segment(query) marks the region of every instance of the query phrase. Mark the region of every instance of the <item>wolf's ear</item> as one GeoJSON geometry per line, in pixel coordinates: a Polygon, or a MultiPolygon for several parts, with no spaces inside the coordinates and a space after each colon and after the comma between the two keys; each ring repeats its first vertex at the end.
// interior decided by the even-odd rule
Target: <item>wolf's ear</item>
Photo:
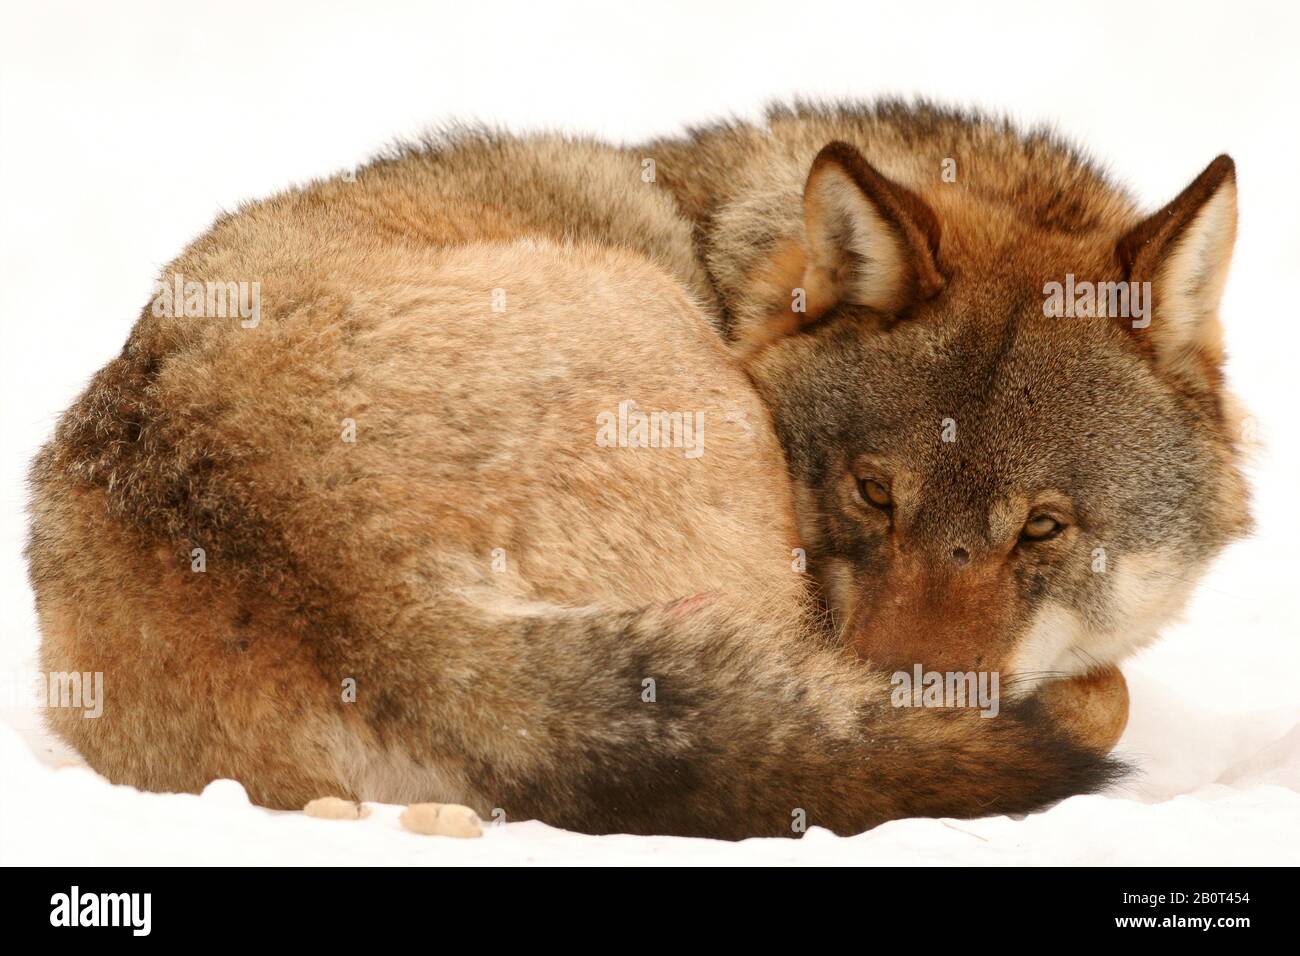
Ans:
{"type": "Polygon", "coordinates": [[[833,307],[842,303],[863,306],[888,314],[935,295],[945,283],[935,263],[940,237],[939,218],[919,195],[881,175],[851,144],[831,141],[814,158],[804,186],[800,235],[793,236],[750,278],[749,291],[753,307],[740,319],[737,338],[743,355],[755,356],[763,347],[814,322],[833,307]]]}
{"type": "Polygon", "coordinates": [[[849,303],[891,313],[937,294],[945,283],[935,264],[940,238],[940,224],[935,214],[921,197],[881,175],[855,147],[836,141],[824,147],[813,161],[803,194],[806,254],[805,281],[811,299],[832,304],[849,303]]]}
{"type": "Polygon", "coordinates": [[[1227,155],[1220,155],[1171,203],[1130,230],[1118,243],[1117,254],[1130,282],[1151,282],[1148,323],[1131,322],[1134,333],[1158,364],[1182,374],[1196,374],[1217,368],[1222,360],[1222,334],[1217,312],[1228,271],[1236,233],[1237,207],[1234,161],[1227,155]]]}

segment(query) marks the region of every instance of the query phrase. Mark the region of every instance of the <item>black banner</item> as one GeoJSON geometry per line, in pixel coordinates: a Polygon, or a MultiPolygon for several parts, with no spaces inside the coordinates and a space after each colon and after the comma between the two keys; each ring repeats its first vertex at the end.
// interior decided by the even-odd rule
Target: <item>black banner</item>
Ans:
{"type": "Polygon", "coordinates": [[[933,932],[944,947],[955,939],[1011,938],[1017,933],[1059,933],[1054,939],[1198,936],[1229,943],[1259,928],[1277,932],[1292,921],[1281,912],[1294,895],[1291,871],[1247,869],[863,869],[731,870],[724,877],[695,868],[665,874],[662,868],[626,869],[614,872],[573,869],[541,875],[526,868],[505,871],[481,869],[192,869],[8,870],[7,922],[23,931],[78,936],[78,943],[114,937],[123,942],[154,940],[338,942],[363,927],[367,937],[450,931],[457,936],[480,924],[496,940],[503,930],[555,926],[561,920],[578,932],[623,928],[645,931],[686,920],[727,927],[729,939],[753,935],[757,941],[785,919],[814,935],[820,929],[861,934],[864,947],[887,932],[916,943],[933,932]]]}

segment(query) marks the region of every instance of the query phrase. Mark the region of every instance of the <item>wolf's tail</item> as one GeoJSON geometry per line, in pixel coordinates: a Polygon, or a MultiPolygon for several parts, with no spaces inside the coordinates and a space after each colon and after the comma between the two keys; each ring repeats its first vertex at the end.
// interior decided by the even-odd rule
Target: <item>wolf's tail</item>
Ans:
{"type": "Polygon", "coordinates": [[[393,553],[368,544],[369,562],[348,562],[340,550],[368,540],[343,519],[323,531],[310,522],[283,528],[268,516],[292,512],[293,481],[274,493],[220,436],[167,425],[166,410],[151,409],[149,357],[129,350],[98,377],[33,467],[32,581],[42,622],[44,670],[69,674],[107,670],[111,697],[102,719],[85,721],[73,708],[51,708],[50,723],[112,781],[159,790],[197,790],[219,775],[240,779],[257,801],[287,809],[332,792],[373,800],[382,789],[355,760],[375,756],[379,774],[411,801],[462,789],[512,819],[537,819],[580,831],[678,834],[730,838],[790,834],[802,824],[849,834],[905,816],[971,816],[1028,811],[1111,782],[1122,768],[1103,754],[1080,749],[1029,704],[984,719],[975,709],[894,709],[887,679],[810,638],[778,609],[760,607],[762,584],[755,583],[750,608],[719,599],[625,612],[508,605],[491,589],[480,599],[454,589],[467,575],[454,553],[432,549],[428,560],[390,572],[373,556],[393,553]],[[214,567],[193,574],[190,542],[202,542],[214,567]],[[340,702],[340,680],[361,688],[354,701],[340,702]],[[397,595],[361,612],[370,595],[397,595]]]}
{"type": "Polygon", "coordinates": [[[678,606],[633,613],[533,612],[491,623],[496,658],[527,712],[528,738],[537,746],[531,757],[506,763],[485,760],[475,786],[513,819],[533,818],[580,831],[672,834],[728,838],[789,835],[802,823],[849,835],[894,818],[914,816],[970,817],[1031,811],[1071,795],[1098,790],[1118,778],[1124,769],[1118,761],[1075,745],[1031,703],[1006,706],[990,719],[971,708],[917,709],[893,707],[886,677],[844,660],[837,651],[753,623],[753,616],[710,607],[692,611],[678,606]]]}

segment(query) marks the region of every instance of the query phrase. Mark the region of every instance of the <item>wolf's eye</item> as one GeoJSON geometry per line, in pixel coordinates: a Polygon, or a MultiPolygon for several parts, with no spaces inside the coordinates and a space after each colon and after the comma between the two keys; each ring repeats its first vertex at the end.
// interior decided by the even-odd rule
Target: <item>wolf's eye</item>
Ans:
{"type": "Polygon", "coordinates": [[[858,485],[860,494],[865,502],[881,510],[888,510],[892,505],[892,498],[888,488],[881,483],[872,479],[860,479],[858,485]]]}
{"type": "Polygon", "coordinates": [[[1038,541],[1048,540],[1055,537],[1063,530],[1064,526],[1054,518],[1047,515],[1039,515],[1029,519],[1023,527],[1021,535],[1023,540],[1038,541]]]}

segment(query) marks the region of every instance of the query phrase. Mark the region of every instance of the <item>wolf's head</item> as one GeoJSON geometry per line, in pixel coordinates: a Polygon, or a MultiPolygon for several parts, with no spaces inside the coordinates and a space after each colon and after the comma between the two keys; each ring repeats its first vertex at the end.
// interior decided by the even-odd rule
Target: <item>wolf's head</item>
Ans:
{"type": "Polygon", "coordinates": [[[1234,164],[1220,156],[1172,203],[1140,222],[1125,200],[1091,182],[1069,184],[1046,206],[991,200],[959,182],[918,193],[886,178],[852,146],[833,142],[818,153],[805,180],[798,235],[776,244],[750,275],[753,296],[737,330],[750,372],[772,410],[796,486],[808,561],[845,636],[861,655],[883,665],[944,670],[1000,670],[1032,685],[1037,675],[1077,672],[1116,660],[1151,638],[1180,609],[1211,556],[1248,526],[1246,489],[1238,468],[1239,432],[1221,383],[1222,348],[1217,311],[1234,240],[1236,212],[1234,164]]]}

